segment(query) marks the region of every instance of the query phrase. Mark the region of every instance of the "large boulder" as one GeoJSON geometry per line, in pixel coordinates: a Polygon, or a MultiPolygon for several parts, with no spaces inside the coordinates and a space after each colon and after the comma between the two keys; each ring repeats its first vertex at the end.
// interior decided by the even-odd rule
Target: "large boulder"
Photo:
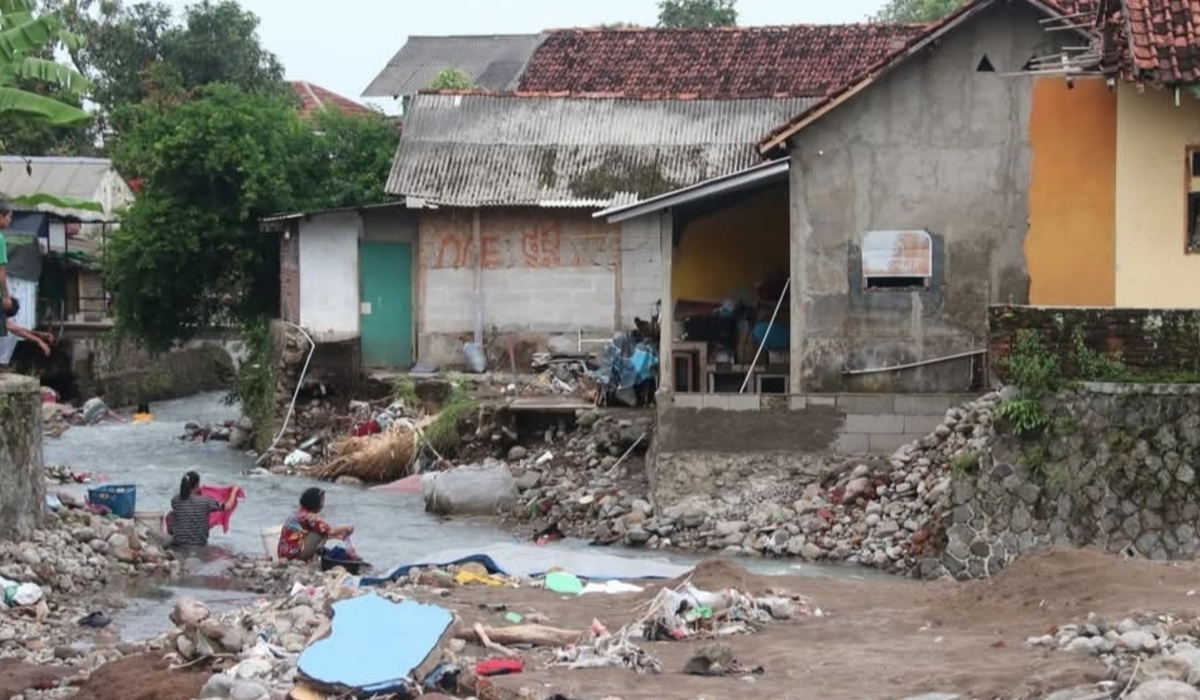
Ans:
{"type": "Polygon", "coordinates": [[[421,489],[427,512],[445,515],[490,515],[510,510],[516,505],[518,498],[518,489],[516,481],[505,463],[487,459],[483,464],[464,465],[447,471],[428,473],[422,476],[421,489]]]}

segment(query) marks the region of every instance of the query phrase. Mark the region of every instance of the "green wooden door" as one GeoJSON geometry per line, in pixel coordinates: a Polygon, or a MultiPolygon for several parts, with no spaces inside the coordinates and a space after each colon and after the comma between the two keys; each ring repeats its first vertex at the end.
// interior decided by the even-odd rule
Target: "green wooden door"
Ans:
{"type": "Polygon", "coordinates": [[[361,359],[364,366],[382,368],[408,368],[412,363],[412,320],[413,316],[412,291],[412,247],[411,243],[363,241],[360,245],[361,323],[361,359]]]}

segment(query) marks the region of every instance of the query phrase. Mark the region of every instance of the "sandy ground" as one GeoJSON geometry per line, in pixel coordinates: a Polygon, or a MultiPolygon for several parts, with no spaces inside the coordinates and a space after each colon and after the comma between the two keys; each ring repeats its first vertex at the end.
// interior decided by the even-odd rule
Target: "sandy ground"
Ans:
{"type": "MultiPolygon", "coordinates": [[[[525,674],[494,679],[498,688],[527,689],[527,697],[542,699],[558,692],[572,698],[593,699],[614,695],[627,700],[725,699],[753,697],[765,700],[891,700],[931,692],[955,692],[974,698],[1038,698],[1060,689],[1105,679],[1105,671],[1096,659],[1024,647],[1026,638],[1043,634],[1052,626],[1082,620],[1090,611],[1113,620],[1148,611],[1198,616],[1198,599],[1187,594],[1200,587],[1200,564],[1122,561],[1099,552],[1057,549],[1023,558],[997,579],[966,584],[869,581],[751,576],[727,561],[706,561],[692,579],[694,585],[711,590],[736,585],[752,592],[782,588],[808,596],[827,616],[773,624],[758,634],[726,639],[743,666],[765,666],[765,675],[752,679],[695,677],[680,672],[699,641],[647,643],[645,647],[663,661],[664,674],[646,677],[618,669],[581,670],[545,669],[546,656],[527,653],[525,674]]],[[[653,588],[638,594],[584,596],[567,600],[546,591],[511,589],[501,591],[464,586],[440,601],[469,621],[503,626],[502,614],[486,607],[502,602],[518,613],[542,612],[553,627],[585,628],[595,616],[613,630],[638,616],[635,609],[655,594],[653,588]]]]}
{"type": "MultiPolygon", "coordinates": [[[[1105,669],[1093,658],[1024,647],[1026,638],[1045,634],[1052,626],[1081,621],[1090,613],[1114,620],[1141,613],[1168,613],[1190,618],[1200,616],[1200,599],[1187,594],[1200,588],[1200,564],[1121,560],[1095,551],[1056,549],[1024,557],[998,578],[965,584],[754,576],[726,560],[708,560],[695,571],[691,582],[705,590],[737,587],[752,593],[783,589],[807,596],[826,616],[774,623],[755,635],[726,638],[744,666],[763,666],[766,673],[752,679],[691,677],[680,672],[700,641],[643,643],[663,663],[663,674],[645,676],[621,669],[571,670],[548,667],[545,652],[525,652],[525,673],[491,679],[504,696],[542,700],[556,693],[585,700],[614,696],[627,700],[678,700],[754,698],[765,700],[895,700],[929,692],[955,692],[970,698],[1039,699],[1054,691],[1106,678],[1105,669]]],[[[584,630],[595,617],[614,630],[639,617],[638,608],[656,594],[657,586],[635,594],[564,597],[542,590],[465,586],[427,600],[454,609],[465,622],[503,627],[505,611],[544,614],[550,626],[584,630]]],[[[150,655],[123,659],[98,670],[75,697],[85,700],[118,700],[113,691],[121,688],[120,700],[182,700],[193,697],[206,675],[164,671],[162,661],[150,655]],[[149,693],[128,694],[132,687],[149,693]]],[[[31,680],[36,669],[0,666],[0,697],[31,680]]],[[[468,645],[465,655],[487,657],[483,649],[468,645]]]]}

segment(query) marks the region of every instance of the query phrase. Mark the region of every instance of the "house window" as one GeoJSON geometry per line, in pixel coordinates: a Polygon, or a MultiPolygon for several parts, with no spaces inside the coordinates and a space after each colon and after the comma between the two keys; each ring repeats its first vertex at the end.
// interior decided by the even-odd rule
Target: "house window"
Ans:
{"type": "Polygon", "coordinates": [[[883,230],[864,232],[861,243],[863,287],[868,290],[885,291],[919,291],[928,289],[933,272],[932,257],[933,250],[932,237],[925,230],[883,230]]]}
{"type": "Polygon", "coordinates": [[[1188,149],[1186,166],[1188,184],[1186,206],[1186,240],[1188,253],[1200,253],[1200,147],[1188,149]]]}

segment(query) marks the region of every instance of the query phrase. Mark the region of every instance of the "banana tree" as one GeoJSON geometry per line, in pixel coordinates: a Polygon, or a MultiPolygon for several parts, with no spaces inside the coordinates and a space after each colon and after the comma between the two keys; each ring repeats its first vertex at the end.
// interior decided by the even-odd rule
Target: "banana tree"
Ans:
{"type": "MultiPolygon", "coordinates": [[[[73,51],[82,44],[81,39],[63,30],[61,19],[55,12],[35,18],[35,0],[0,0],[0,119],[29,119],[56,125],[69,125],[89,120],[91,116],[82,109],[47,96],[21,89],[17,82],[30,80],[53,86],[76,95],[84,95],[91,87],[91,82],[77,70],[40,56],[49,54],[60,43],[73,51]]],[[[99,203],[83,201],[43,194],[13,198],[13,204],[37,209],[46,206],[100,212],[104,209],[99,203]]]]}
{"type": "Polygon", "coordinates": [[[70,125],[90,119],[90,115],[82,109],[18,87],[18,80],[32,79],[78,95],[85,94],[91,87],[91,82],[77,70],[39,56],[61,43],[70,48],[79,46],[81,39],[63,30],[61,18],[55,13],[34,16],[35,0],[0,0],[0,118],[28,118],[56,125],[70,125]]]}

